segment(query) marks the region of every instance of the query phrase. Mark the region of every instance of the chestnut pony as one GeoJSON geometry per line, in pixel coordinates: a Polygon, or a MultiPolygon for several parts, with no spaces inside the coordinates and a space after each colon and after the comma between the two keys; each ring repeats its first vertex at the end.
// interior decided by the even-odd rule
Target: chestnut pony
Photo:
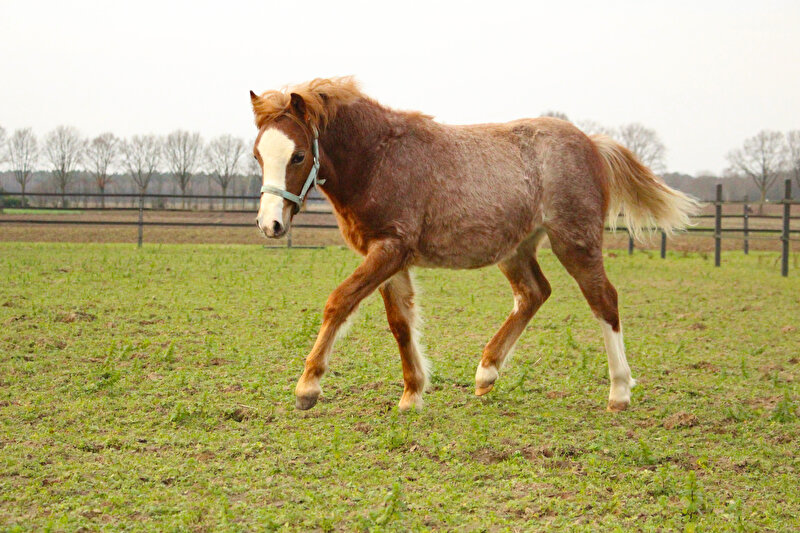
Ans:
{"type": "Polygon", "coordinates": [[[658,225],[668,232],[685,226],[697,203],[667,186],[625,148],[606,136],[587,136],[569,122],[551,118],[523,119],[503,124],[443,125],[420,113],[391,110],[363,94],[352,78],[318,79],[286,89],[250,95],[258,131],[253,153],[264,173],[257,225],[268,238],[282,237],[310,187],[316,185],[332,204],[342,234],[348,245],[364,257],[362,264],[331,293],[325,306],[322,325],[295,390],[297,409],[310,409],[321,394],[320,382],[338,332],[363,299],[378,288],[384,301],[389,325],[397,341],[402,361],[404,388],[399,409],[421,408],[430,368],[418,343],[415,328],[417,302],[410,267],[476,268],[497,264],[510,283],[515,301],[511,313],[484,349],[475,377],[477,396],[489,393],[518,337],[552,290],[536,259],[537,247],[546,235],[556,256],[577,282],[602,329],[608,359],[610,383],[608,410],[624,410],[629,404],[633,379],[626,359],[615,290],[604,272],[602,246],[605,220],[613,225],[620,213],[634,235],[658,225]]]}

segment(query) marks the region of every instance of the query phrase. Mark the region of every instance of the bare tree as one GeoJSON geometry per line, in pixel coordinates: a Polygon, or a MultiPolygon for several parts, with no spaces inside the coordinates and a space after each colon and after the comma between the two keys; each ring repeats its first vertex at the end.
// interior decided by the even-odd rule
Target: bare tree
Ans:
{"type": "Polygon", "coordinates": [[[587,135],[601,134],[613,137],[615,134],[614,130],[603,125],[595,121],[591,120],[582,120],[577,123],[577,126],[587,135]]]}
{"type": "Polygon", "coordinates": [[[261,167],[257,160],[253,157],[246,157],[245,172],[247,178],[247,182],[245,190],[245,194],[249,194],[252,190],[257,193],[262,185],[263,180],[261,167]]]}
{"type": "Polygon", "coordinates": [[[192,178],[197,166],[202,147],[202,140],[199,133],[191,133],[187,131],[177,130],[168,135],[164,144],[164,156],[170,171],[180,188],[182,196],[182,208],[186,207],[185,197],[187,188],[192,178]]]}
{"type": "Polygon", "coordinates": [[[45,154],[52,168],[55,181],[61,193],[61,206],[65,207],[66,203],[65,193],[67,188],[72,181],[76,170],[81,161],[86,144],[76,129],[70,126],[59,126],[45,137],[45,154]]]}
{"type": "Polygon", "coordinates": [[[742,148],[733,150],[727,156],[733,172],[744,174],[752,179],[760,191],[760,213],[763,209],[763,204],[766,198],[766,193],[778,178],[786,163],[787,148],[784,136],[781,132],[764,130],[753,137],[746,139],[743,144],[742,148]]]}
{"type": "Polygon", "coordinates": [[[30,128],[16,130],[9,140],[7,150],[12,172],[16,181],[20,184],[22,195],[22,207],[26,205],[25,193],[32,176],[33,169],[37,162],[39,156],[37,140],[35,136],[30,128]]]}
{"type": "Polygon", "coordinates": [[[655,131],[646,127],[639,123],[632,123],[621,126],[619,129],[616,136],[621,143],[634,153],[641,162],[656,172],[663,172],[665,168],[664,161],[666,149],[655,131]]]}
{"type": "Polygon", "coordinates": [[[787,133],[786,137],[788,148],[789,164],[790,168],[799,187],[800,187],[800,130],[795,130],[787,133]]]}
{"type": "Polygon", "coordinates": [[[548,117],[560,119],[566,121],[570,121],[567,115],[563,112],[555,110],[548,110],[541,113],[540,117],[548,117]]]}
{"type": "Polygon", "coordinates": [[[103,133],[92,140],[88,145],[86,151],[87,168],[93,176],[96,184],[101,194],[101,206],[105,208],[105,193],[106,187],[112,182],[112,167],[118,160],[120,148],[120,140],[111,133],[103,133]]]}
{"type": "Polygon", "coordinates": [[[161,160],[161,144],[158,137],[154,135],[136,135],[122,143],[122,156],[123,164],[138,188],[138,192],[142,195],[146,192],[148,186],[153,175],[156,171],[161,160]]]}
{"type": "Polygon", "coordinates": [[[223,197],[223,211],[226,207],[226,199],[228,186],[236,174],[239,166],[239,161],[245,150],[245,146],[243,141],[230,135],[221,135],[210,142],[205,150],[207,166],[211,176],[221,186],[223,197]]]}
{"type": "Polygon", "coordinates": [[[7,143],[6,134],[6,130],[0,125],[0,163],[3,163],[8,160],[8,151],[6,147],[6,141],[7,143]]]}

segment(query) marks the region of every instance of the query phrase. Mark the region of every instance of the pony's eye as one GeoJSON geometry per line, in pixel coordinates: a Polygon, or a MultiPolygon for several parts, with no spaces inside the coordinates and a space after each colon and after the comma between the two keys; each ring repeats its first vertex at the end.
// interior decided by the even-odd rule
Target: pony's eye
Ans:
{"type": "Polygon", "coordinates": [[[304,162],[303,161],[306,155],[302,152],[297,152],[292,155],[292,156],[290,163],[294,165],[304,162]]]}
{"type": "Polygon", "coordinates": [[[258,159],[256,155],[253,155],[254,160],[258,161],[258,159]]]}

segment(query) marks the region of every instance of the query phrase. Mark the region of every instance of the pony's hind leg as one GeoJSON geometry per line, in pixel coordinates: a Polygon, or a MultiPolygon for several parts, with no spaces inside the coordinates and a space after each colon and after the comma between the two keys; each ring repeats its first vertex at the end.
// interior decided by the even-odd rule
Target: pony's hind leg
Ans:
{"type": "Polygon", "coordinates": [[[550,295],[551,289],[539,266],[535,256],[537,240],[528,246],[521,246],[515,254],[498,265],[511,284],[514,296],[514,308],[498,331],[486,346],[476,372],[476,385],[475,394],[481,396],[491,391],[505,360],[528,323],[540,307],[550,295]]]}
{"type": "Polygon", "coordinates": [[[630,391],[634,384],[626,358],[618,309],[617,292],[606,276],[603,264],[601,239],[571,240],[567,234],[548,230],[553,251],[567,270],[577,282],[592,311],[601,324],[608,359],[610,386],[608,405],[608,411],[621,411],[627,408],[630,402],[630,391]]]}
{"type": "Polygon", "coordinates": [[[411,408],[421,409],[423,404],[422,395],[427,384],[429,372],[429,365],[417,341],[417,333],[416,329],[417,313],[414,300],[415,294],[413,283],[408,270],[401,270],[379,288],[384,301],[389,325],[398,345],[401,357],[404,383],[404,392],[399,403],[399,410],[405,411],[411,408]]]}

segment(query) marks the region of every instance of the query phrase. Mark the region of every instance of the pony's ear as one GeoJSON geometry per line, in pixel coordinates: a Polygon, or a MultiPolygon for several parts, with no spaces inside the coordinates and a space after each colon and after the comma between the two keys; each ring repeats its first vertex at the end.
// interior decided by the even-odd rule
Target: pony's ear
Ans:
{"type": "Polygon", "coordinates": [[[307,117],[307,109],[306,104],[302,96],[296,93],[291,93],[290,96],[291,100],[290,105],[291,110],[295,113],[297,117],[305,121],[307,117]]]}
{"type": "Polygon", "coordinates": [[[254,106],[259,102],[260,98],[251,90],[250,91],[250,97],[252,105],[254,105],[254,106]]]}

